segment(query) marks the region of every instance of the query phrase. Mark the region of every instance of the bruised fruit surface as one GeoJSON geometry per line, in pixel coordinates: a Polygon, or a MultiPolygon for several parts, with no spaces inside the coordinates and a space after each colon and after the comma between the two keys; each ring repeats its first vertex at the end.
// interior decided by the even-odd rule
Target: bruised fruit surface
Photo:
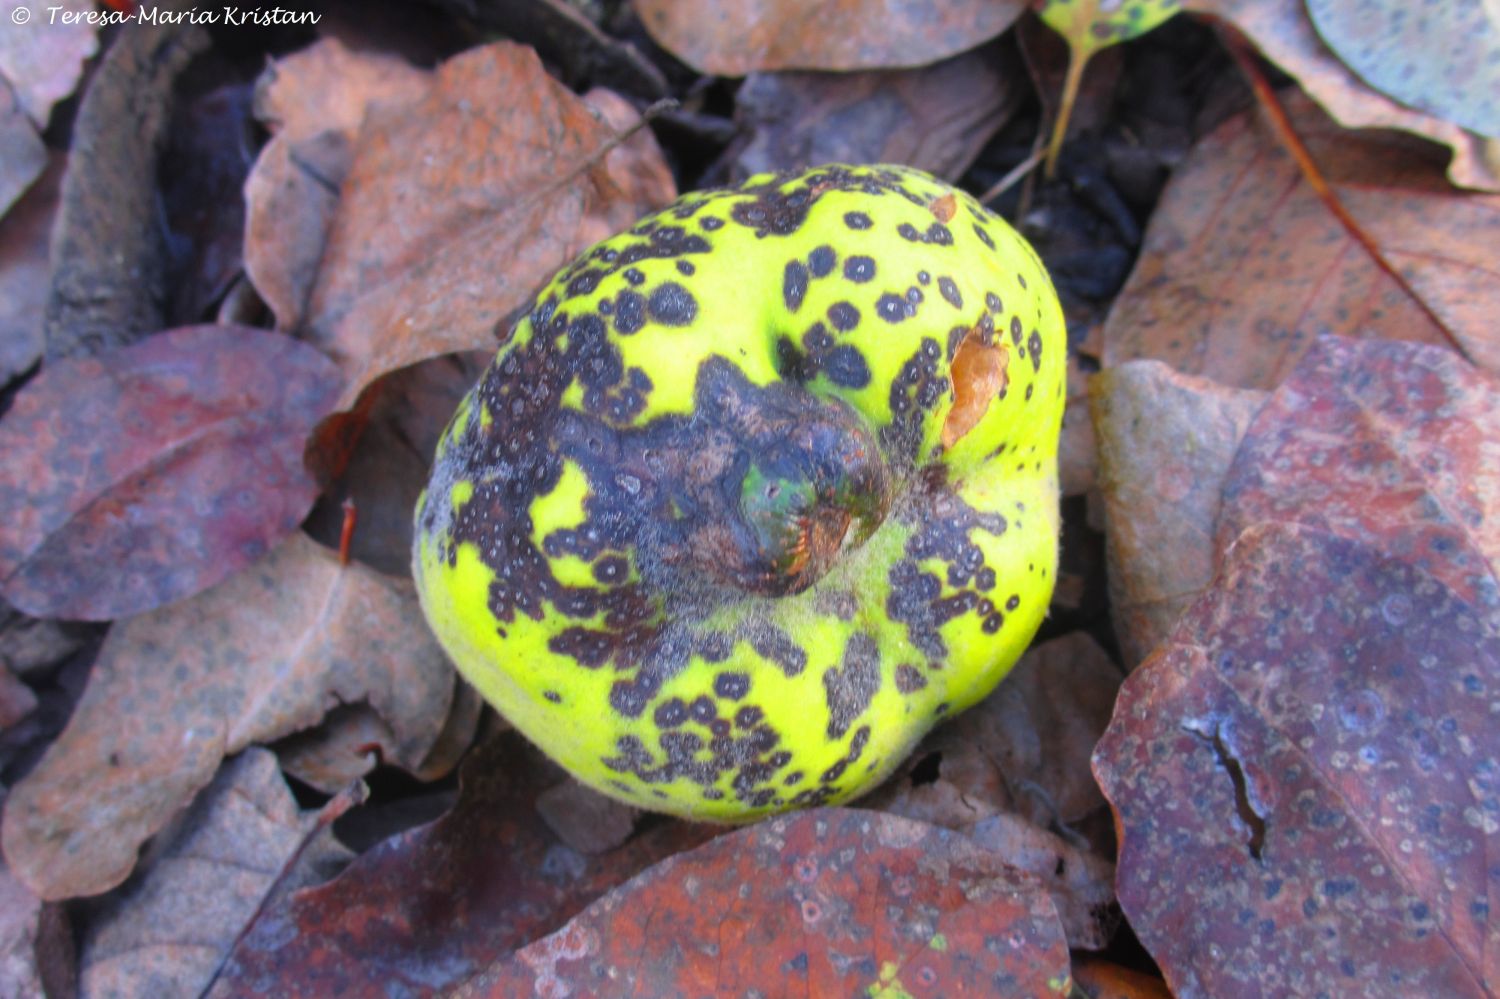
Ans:
{"type": "Polygon", "coordinates": [[[1035,253],[1013,230],[969,196],[909,168],[825,166],[797,175],[760,175],[733,189],[695,192],[583,254],[544,289],[446,430],[418,513],[414,571],[427,618],[461,671],[512,723],[586,784],[644,808],[717,821],[744,821],[787,808],[841,802],[875,785],[937,721],[983,698],[1015,662],[1047,611],[1057,557],[1056,449],[1064,400],[1065,330],[1054,290],[1035,253]]]}

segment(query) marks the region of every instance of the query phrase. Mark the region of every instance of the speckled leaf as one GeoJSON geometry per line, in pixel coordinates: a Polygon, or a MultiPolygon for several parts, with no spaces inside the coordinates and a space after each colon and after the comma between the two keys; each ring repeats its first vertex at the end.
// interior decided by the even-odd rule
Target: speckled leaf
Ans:
{"type": "Polygon", "coordinates": [[[673,198],[673,181],[648,131],[595,161],[618,133],[594,108],[547,75],[535,53],[512,43],[498,43],[464,52],[431,73],[425,92],[408,104],[371,107],[360,130],[304,319],[306,337],[335,357],[347,379],[338,409],[348,409],[374,377],[429,357],[460,350],[491,349],[508,333],[508,318],[551,273],[585,247],[621,229],[673,198]],[[476,100],[478,94],[505,94],[506,100],[476,100]]]}
{"type": "Polygon", "coordinates": [[[274,315],[279,329],[295,329],[301,322],[338,202],[338,192],[349,169],[354,143],[368,108],[378,105],[405,105],[425,92],[428,74],[389,55],[352,50],[330,37],[271,64],[256,83],[255,116],[274,134],[261,151],[245,183],[245,271],[274,315]]]}
{"type": "Polygon", "coordinates": [[[1435,4],[1415,4],[1401,0],[1307,0],[1306,5],[1316,30],[1337,56],[1370,86],[1400,102],[1484,135],[1500,138],[1500,57],[1500,8],[1490,0],[1451,0],[1435,4]]]}
{"type": "Polygon", "coordinates": [[[317,813],[300,811],[270,752],[252,748],[226,764],[133,878],[90,909],[79,955],[80,991],[85,996],[196,996],[206,986],[244,928],[270,894],[297,887],[325,865],[347,861],[349,853],[324,833],[299,857],[298,852],[319,823],[317,813]],[[294,857],[298,863],[284,882],[282,872],[294,857]]]}
{"type": "Polygon", "coordinates": [[[382,995],[427,996],[443,993],[519,947],[561,925],[600,894],[661,859],[704,842],[720,830],[674,822],[658,826],[603,856],[585,857],[558,841],[535,810],[536,797],[559,775],[514,733],[507,733],[482,745],[464,762],[459,803],[442,819],[391,838],[366,852],[335,881],[300,893],[265,912],[236,948],[211,996],[270,994],[292,998],[337,995],[382,995]]]}
{"type": "Polygon", "coordinates": [[[1252,114],[1233,118],[1195,147],[1186,164],[1174,174],[1152,219],[1140,259],[1111,313],[1105,331],[1105,364],[1150,357],[1228,385],[1269,389],[1288,373],[1316,336],[1323,333],[1445,343],[1444,329],[1487,369],[1500,372],[1500,281],[1496,278],[1494,246],[1500,245],[1500,196],[1458,192],[1446,183],[1428,145],[1393,132],[1350,133],[1336,126],[1306,98],[1289,91],[1283,98],[1295,127],[1344,205],[1416,293],[1413,299],[1360,246],[1320,200],[1276,137],[1252,114]]]}
{"type": "Polygon", "coordinates": [[[1487,608],[1500,604],[1500,379],[1477,372],[1445,350],[1399,343],[1326,338],[1319,341],[1256,417],[1228,473],[1217,534],[1218,546],[1223,551],[1244,528],[1263,520],[1296,522],[1373,544],[1438,578],[1462,599],[1487,608]]]}
{"type": "Polygon", "coordinates": [[[0,826],[6,856],[14,872],[44,899],[96,894],[119,884],[132,870],[138,848],[209,782],[224,755],[315,725],[336,703],[364,701],[380,714],[395,735],[392,759],[417,767],[442,731],[454,690],[454,673],[425,626],[411,586],[354,564],[347,566],[299,532],[249,569],[189,601],[129,620],[110,631],[68,726],[33,771],[10,794],[0,826]]]}
{"type": "Polygon", "coordinates": [[[1218,551],[1214,538],[1225,480],[1248,426],[1267,396],[1266,392],[1233,389],[1177,372],[1156,361],[1135,361],[1102,371],[1091,380],[1090,398],[1100,460],[1100,489],[1105,517],[1111,613],[1127,669],[1136,667],[1169,634],[1179,616],[1213,580],[1218,551]]]}
{"type": "Polygon", "coordinates": [[[1183,9],[1227,19],[1248,36],[1265,57],[1293,76],[1307,93],[1343,125],[1350,128],[1391,128],[1409,131],[1449,146],[1454,153],[1446,171],[1451,182],[1460,187],[1500,192],[1500,141],[1467,131],[1455,123],[1404,106],[1367,87],[1318,37],[1304,3],[1291,0],[1183,0],[1183,9]]]}
{"type": "Polygon", "coordinates": [[[775,819],[726,835],[697,850],[667,860],[596,902],[559,931],[530,945],[471,981],[457,994],[466,997],[560,994],[579,989],[598,996],[741,994],[774,984],[776,993],[790,995],[1067,995],[1071,986],[1067,950],[1052,902],[1035,883],[954,833],[892,815],[844,809],[820,809],[775,819]]]}
{"type": "Polygon", "coordinates": [[[302,465],[303,444],[315,422],[328,411],[340,386],[335,369],[318,351],[287,337],[241,327],[201,325],[171,330],[104,356],[72,359],[51,365],[22,391],[0,425],[0,576],[3,598],[33,616],[102,620],[136,614],[188,596],[213,585],[259,557],[295,527],[311,506],[318,489],[302,465]]]}
{"type": "Polygon", "coordinates": [[[753,4],[735,0],[710,0],[689,4],[666,0],[634,0],[634,7],[648,31],[662,47],[703,73],[737,77],[751,72],[787,69],[844,70],[910,67],[928,64],[974,47],[1004,32],[1026,9],[1025,0],[953,0],[940,4],[893,3],[888,0],[765,0],[753,4]]]}
{"type": "Polygon", "coordinates": [[[1181,0],[1041,0],[1037,8],[1040,19],[1066,38],[1076,58],[1086,58],[1099,49],[1135,38],[1157,27],[1176,14],[1181,9],[1181,0]]]}
{"type": "Polygon", "coordinates": [[[1500,988],[1500,926],[1490,910],[1500,888],[1500,824],[1500,736],[1492,712],[1500,686],[1500,621],[1495,608],[1470,605],[1425,572],[1368,545],[1300,526],[1262,523],[1239,537],[1216,587],[1185,616],[1168,644],[1126,680],[1112,725],[1096,751],[1095,772],[1117,812],[1122,839],[1117,885],[1122,908],[1177,995],[1483,996],[1500,988]]]}

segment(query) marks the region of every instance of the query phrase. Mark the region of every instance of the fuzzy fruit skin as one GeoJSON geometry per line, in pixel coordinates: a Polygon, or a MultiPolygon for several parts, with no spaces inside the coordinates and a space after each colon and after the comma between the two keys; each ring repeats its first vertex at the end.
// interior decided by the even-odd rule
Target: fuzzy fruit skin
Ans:
{"type": "Polygon", "coordinates": [[[586,252],[546,287],[445,431],[418,513],[413,569],[424,611],[461,673],[518,728],[588,786],[643,808],[723,823],[747,821],[789,808],[846,801],[884,779],[935,722],[980,700],[1014,664],[1044,617],[1054,581],[1058,532],[1056,454],[1064,399],[1066,336],[1060,308],[1045,269],[1024,239],[968,195],[908,168],[824,166],[799,175],[760,175],[733,189],[696,192],[586,252]],[[943,430],[956,398],[951,365],[960,346],[1004,364],[1004,385],[962,437],[943,430]]]}

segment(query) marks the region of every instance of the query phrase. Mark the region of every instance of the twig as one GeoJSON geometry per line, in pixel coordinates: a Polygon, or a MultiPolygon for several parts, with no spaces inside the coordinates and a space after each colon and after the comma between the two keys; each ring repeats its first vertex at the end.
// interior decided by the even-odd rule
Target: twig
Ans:
{"type": "Polygon", "coordinates": [[[1041,148],[1037,148],[1025,159],[1011,170],[982,195],[979,199],[981,204],[988,206],[991,201],[999,197],[1022,179],[1042,161],[1044,152],[1041,148]]]}

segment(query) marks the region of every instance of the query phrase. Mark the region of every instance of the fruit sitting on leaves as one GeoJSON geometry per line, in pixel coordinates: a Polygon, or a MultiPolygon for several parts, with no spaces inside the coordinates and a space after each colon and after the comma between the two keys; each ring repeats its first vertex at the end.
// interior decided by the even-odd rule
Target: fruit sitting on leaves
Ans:
{"type": "Polygon", "coordinates": [[[640,807],[713,821],[745,822],[779,810],[848,800],[886,777],[933,724],[983,698],[1019,657],[1047,610],[1057,559],[1056,451],[1064,401],[1065,333],[1059,305],[1044,267],[1022,237],[968,195],[907,168],[825,166],[797,175],[757,175],[738,188],[693,193],[578,257],[545,288],[445,431],[418,514],[413,568],[428,621],[462,672],[512,723],[584,783],[640,807]]]}

